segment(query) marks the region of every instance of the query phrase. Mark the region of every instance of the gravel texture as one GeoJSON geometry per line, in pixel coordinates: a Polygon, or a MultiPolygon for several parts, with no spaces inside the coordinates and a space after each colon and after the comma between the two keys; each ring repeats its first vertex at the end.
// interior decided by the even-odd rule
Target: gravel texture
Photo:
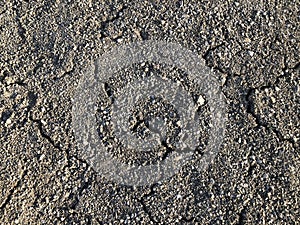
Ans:
{"type": "MultiPolygon", "coordinates": [[[[149,1],[78,1],[74,0],[58,1],[8,1],[0,1],[0,199],[0,224],[223,224],[300,224],[300,77],[299,26],[300,4],[298,0],[248,1],[166,1],[153,0],[149,1]],[[79,156],[72,126],[72,99],[79,81],[87,66],[105,52],[121,44],[149,39],[175,42],[194,51],[204,59],[207,66],[214,70],[226,99],[228,114],[227,130],[222,148],[212,164],[205,171],[199,172],[194,169],[193,162],[182,168],[179,173],[167,180],[146,187],[133,187],[123,186],[105,179],[92,168],[87,161],[79,156]]],[[[139,72],[156,71],[155,65],[137,65],[139,72]]],[[[165,67],[160,73],[167,75],[180,72],[165,67]]],[[[115,152],[116,156],[131,161],[128,155],[115,152]]],[[[127,73],[134,74],[132,67],[127,73]]]]}

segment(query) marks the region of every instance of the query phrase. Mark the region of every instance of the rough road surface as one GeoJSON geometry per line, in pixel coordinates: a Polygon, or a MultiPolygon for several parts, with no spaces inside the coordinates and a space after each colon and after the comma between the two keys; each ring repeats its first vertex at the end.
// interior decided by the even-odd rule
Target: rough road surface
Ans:
{"type": "MultiPolygon", "coordinates": [[[[0,218],[0,224],[220,224],[300,224],[300,131],[299,18],[300,4],[298,0],[248,1],[169,1],[79,1],[75,0],[57,1],[28,1],[8,0],[0,2],[0,218]],[[121,44],[152,39],[178,43],[202,56],[208,66],[214,70],[226,99],[228,114],[227,130],[222,148],[212,164],[203,172],[194,171],[192,162],[171,178],[150,186],[140,187],[127,187],[107,180],[96,172],[78,153],[72,126],[72,98],[84,69],[105,52],[121,44]]],[[[155,65],[141,68],[139,72],[155,70],[155,65]]],[[[169,74],[167,67],[162,73],[169,74]]],[[[124,153],[121,158],[127,159],[124,153]]]]}

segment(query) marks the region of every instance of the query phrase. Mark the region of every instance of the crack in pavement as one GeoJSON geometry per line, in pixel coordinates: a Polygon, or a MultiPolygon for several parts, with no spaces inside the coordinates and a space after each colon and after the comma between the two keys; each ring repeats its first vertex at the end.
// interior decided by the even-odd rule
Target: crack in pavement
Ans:
{"type": "Polygon", "coordinates": [[[145,198],[154,194],[155,193],[154,188],[154,187],[158,185],[159,184],[155,183],[150,186],[150,192],[146,194],[144,194],[139,198],[141,199],[136,199],[142,206],[143,211],[148,215],[150,221],[154,223],[154,224],[158,224],[158,220],[157,222],[156,219],[155,220],[152,214],[148,209],[144,201],[144,197],[145,198]]]}
{"type": "MultiPolygon", "coordinates": [[[[286,141],[290,143],[293,147],[295,150],[296,148],[296,142],[291,138],[284,138],[281,132],[274,127],[269,126],[269,124],[262,121],[259,115],[257,115],[254,111],[254,107],[253,100],[251,100],[251,98],[256,90],[264,90],[269,88],[273,88],[275,85],[279,83],[281,79],[289,75],[287,70],[291,69],[298,70],[300,66],[300,62],[296,63],[295,67],[289,68],[288,66],[285,58],[285,65],[282,69],[283,74],[278,76],[277,75],[275,82],[272,83],[270,82],[266,85],[258,87],[253,87],[248,90],[246,95],[245,98],[247,104],[246,105],[246,112],[250,114],[254,117],[257,124],[257,126],[253,128],[259,127],[263,127],[267,129],[267,130],[271,130],[277,137],[280,141],[286,141]]],[[[207,50],[202,57],[205,61],[207,66],[218,71],[218,72],[222,73],[226,75],[224,84],[221,86],[223,87],[227,85],[229,80],[233,77],[237,76],[241,76],[238,74],[233,74],[229,73],[218,67],[212,67],[208,66],[208,60],[207,58],[210,53],[220,47],[225,45],[225,42],[224,42],[220,44],[207,50]]],[[[227,99],[229,97],[224,94],[227,99]]],[[[249,169],[253,169],[251,166],[249,169]]]]}
{"type": "Polygon", "coordinates": [[[202,57],[205,61],[207,66],[207,58],[210,53],[215,50],[219,48],[220,47],[224,46],[225,44],[225,42],[222,42],[222,43],[213,47],[209,47],[209,48],[202,56],[202,57]]]}
{"type": "Polygon", "coordinates": [[[10,77],[9,76],[8,72],[4,70],[3,75],[4,76],[0,76],[0,82],[5,86],[3,87],[8,87],[13,85],[17,85],[25,87],[29,86],[28,85],[24,80],[22,80],[19,78],[16,80],[12,82],[9,82],[9,84],[6,80],[6,78],[10,77]]]}
{"type": "MultiPolygon", "coordinates": [[[[293,147],[295,149],[296,149],[296,145],[295,141],[291,138],[284,138],[282,134],[278,129],[274,127],[269,125],[269,124],[262,121],[260,115],[256,114],[254,110],[254,104],[252,99],[251,101],[251,97],[257,89],[258,88],[251,88],[246,95],[246,101],[247,103],[246,112],[252,115],[254,118],[257,125],[254,128],[254,129],[258,127],[263,127],[273,132],[281,142],[286,141],[290,143],[293,147]]],[[[262,90],[261,88],[258,89],[262,90]]],[[[264,88],[263,86],[262,88],[264,88]]]]}
{"type": "Polygon", "coordinates": [[[28,171],[29,170],[23,170],[21,173],[21,177],[19,179],[11,189],[9,192],[9,193],[5,199],[0,206],[0,211],[4,211],[4,210],[9,203],[17,188],[20,187],[21,183],[23,179],[26,175],[28,171]]]}
{"type": "Polygon", "coordinates": [[[251,99],[254,94],[256,90],[261,91],[266,90],[264,89],[274,88],[275,85],[279,83],[281,79],[289,75],[287,72],[289,67],[285,66],[286,67],[282,68],[283,74],[279,76],[277,76],[275,81],[273,84],[269,83],[270,84],[266,85],[256,88],[250,88],[247,93],[245,97],[246,103],[246,112],[252,115],[254,118],[257,125],[257,126],[253,128],[262,127],[263,127],[267,129],[267,130],[271,130],[276,135],[280,142],[281,141],[286,141],[290,143],[293,147],[295,150],[296,148],[296,142],[291,138],[284,138],[281,132],[276,128],[269,125],[269,124],[262,121],[260,115],[256,114],[254,110],[255,106],[254,107],[253,99],[251,99]]]}
{"type": "Polygon", "coordinates": [[[29,118],[30,120],[38,125],[38,128],[42,137],[48,141],[53,147],[59,150],[61,150],[61,149],[60,145],[54,142],[50,136],[46,134],[43,130],[43,126],[41,120],[33,119],[33,118],[30,114],[29,118]]]}
{"type": "Polygon", "coordinates": [[[126,10],[128,6],[127,5],[123,5],[116,13],[116,15],[111,18],[105,20],[101,22],[100,32],[101,36],[101,39],[106,38],[108,38],[115,42],[117,42],[117,40],[122,36],[119,36],[115,38],[111,38],[109,34],[106,33],[106,29],[109,23],[112,23],[117,20],[121,18],[121,14],[126,10]]]}
{"type": "Polygon", "coordinates": [[[21,17],[19,9],[20,8],[19,3],[18,1],[14,1],[13,4],[13,8],[16,14],[16,17],[15,18],[17,23],[18,29],[18,33],[21,38],[22,41],[20,42],[23,44],[25,44],[26,40],[26,34],[25,36],[26,30],[23,26],[21,22],[21,17]]]}
{"type": "MultiPolygon", "coordinates": [[[[224,83],[221,87],[227,86],[228,83],[231,78],[236,76],[240,76],[240,75],[235,73],[227,72],[223,69],[219,67],[213,66],[209,66],[208,59],[209,54],[215,50],[221,47],[226,45],[226,43],[225,41],[220,44],[213,47],[210,47],[202,56],[205,62],[205,65],[210,68],[217,71],[222,74],[226,75],[224,83]]],[[[224,94],[226,98],[228,97],[224,94]]]]}
{"type": "Polygon", "coordinates": [[[195,217],[186,218],[188,217],[182,216],[181,221],[185,222],[186,223],[193,223],[198,222],[198,220],[197,222],[195,217]]]}
{"type": "Polygon", "coordinates": [[[8,87],[13,85],[17,85],[25,87],[27,86],[27,83],[26,83],[22,80],[19,79],[11,83],[8,83],[5,81],[5,77],[3,80],[4,82],[3,83],[5,87],[8,87]]]}
{"type": "Polygon", "coordinates": [[[238,217],[238,221],[236,225],[242,225],[246,224],[246,218],[247,220],[246,213],[246,209],[244,208],[239,212],[238,217]]]}
{"type": "MultiPolygon", "coordinates": [[[[41,120],[33,119],[31,115],[30,114],[29,119],[34,123],[36,123],[40,133],[43,138],[47,140],[47,142],[51,144],[54,148],[60,150],[62,153],[63,151],[61,147],[60,144],[56,143],[52,139],[52,138],[43,131],[43,126],[41,120]]],[[[82,196],[84,190],[86,190],[92,184],[93,180],[91,177],[88,177],[88,181],[84,181],[84,178],[83,180],[83,184],[79,187],[77,196],[76,197],[74,201],[70,204],[69,208],[73,210],[75,210],[80,201],[80,197],[82,196]]],[[[70,166],[70,158],[72,157],[74,158],[81,163],[87,165],[87,167],[84,171],[84,173],[90,168],[95,173],[96,173],[94,169],[83,159],[82,159],[75,155],[70,155],[68,148],[67,149],[65,152],[66,152],[67,158],[68,163],[65,165],[63,169],[67,166],[70,166]]],[[[71,145],[67,146],[70,147],[70,146],[71,145]]]]}
{"type": "MultiPolygon", "coordinates": [[[[45,133],[43,127],[41,120],[35,119],[30,115],[29,118],[33,123],[36,123],[40,133],[42,137],[48,141],[53,147],[61,151],[63,151],[62,150],[59,144],[55,143],[50,136],[45,133]]],[[[154,194],[154,187],[158,184],[154,184],[150,186],[150,191],[148,194],[144,194],[141,198],[136,200],[142,205],[142,207],[143,211],[147,214],[149,218],[154,224],[158,224],[158,223],[154,218],[151,213],[148,209],[144,201],[144,198],[150,196],[154,194]]],[[[85,189],[87,189],[92,183],[93,181],[90,177],[87,182],[83,182],[85,183],[79,188],[79,193],[75,200],[71,203],[70,208],[71,209],[75,210],[80,201],[80,197],[85,189]]],[[[89,167],[95,172],[94,170],[85,160],[78,157],[74,155],[72,155],[76,160],[87,165],[87,169],[89,167]]],[[[70,156],[69,151],[66,151],[67,155],[68,163],[69,163],[71,155],[70,156]]]]}
{"type": "Polygon", "coordinates": [[[42,120],[35,119],[31,116],[33,115],[29,115],[29,120],[30,120],[34,123],[36,123],[40,133],[43,138],[47,140],[47,142],[51,144],[54,148],[59,150],[61,152],[65,152],[67,156],[68,166],[71,158],[71,157],[75,158],[78,161],[83,164],[86,164],[87,166],[87,168],[91,168],[93,172],[96,172],[93,168],[86,160],[82,159],[76,155],[72,154],[72,156],[69,151],[70,145],[68,146],[67,150],[63,151],[59,143],[55,143],[55,142],[49,135],[44,132],[43,125],[41,121],[42,120]]]}
{"type": "Polygon", "coordinates": [[[80,201],[81,196],[83,195],[83,191],[89,188],[92,184],[92,179],[89,175],[88,180],[89,181],[84,181],[83,184],[79,187],[77,196],[76,196],[74,201],[70,204],[69,208],[73,210],[75,210],[80,201]]]}
{"type": "Polygon", "coordinates": [[[70,70],[66,71],[60,76],[56,76],[52,79],[55,81],[63,79],[64,77],[72,75],[72,74],[75,70],[75,66],[73,66],[70,70]]]}

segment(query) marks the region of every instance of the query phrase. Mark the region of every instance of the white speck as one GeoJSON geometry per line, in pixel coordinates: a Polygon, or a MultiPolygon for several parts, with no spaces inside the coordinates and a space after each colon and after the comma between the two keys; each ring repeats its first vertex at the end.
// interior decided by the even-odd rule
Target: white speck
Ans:
{"type": "Polygon", "coordinates": [[[254,55],[254,52],[252,51],[248,51],[249,55],[252,56],[254,55]]]}
{"type": "Polygon", "coordinates": [[[182,195],[179,194],[175,197],[178,199],[182,199],[182,195]]]}
{"type": "Polygon", "coordinates": [[[3,97],[4,96],[6,98],[10,97],[11,93],[7,91],[4,91],[3,97]]]}
{"type": "Polygon", "coordinates": [[[7,119],[5,125],[7,126],[11,124],[12,123],[11,119],[7,119]]]}
{"type": "Polygon", "coordinates": [[[271,97],[272,104],[273,103],[277,102],[275,101],[277,100],[273,97],[271,97]]]}
{"type": "Polygon", "coordinates": [[[250,38],[246,38],[245,37],[244,42],[249,43],[251,42],[251,39],[250,38]]]}
{"type": "Polygon", "coordinates": [[[204,105],[205,101],[205,99],[200,95],[197,102],[198,102],[199,105],[204,105]]]}
{"type": "Polygon", "coordinates": [[[182,156],[177,156],[177,158],[176,156],[174,160],[177,161],[181,160],[182,158],[182,156]]]}

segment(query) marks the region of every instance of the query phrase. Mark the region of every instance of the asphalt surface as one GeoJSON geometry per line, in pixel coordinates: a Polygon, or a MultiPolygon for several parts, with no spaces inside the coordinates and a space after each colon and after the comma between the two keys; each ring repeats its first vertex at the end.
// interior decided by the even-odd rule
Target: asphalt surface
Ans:
{"type": "MultiPolygon", "coordinates": [[[[300,129],[299,22],[300,4],[298,0],[250,1],[134,1],[0,1],[0,8],[0,207],[0,224],[238,224],[300,224],[300,129]],[[214,70],[227,103],[228,117],[226,135],[219,153],[207,169],[201,172],[195,170],[193,161],[181,169],[179,173],[167,180],[146,187],[128,187],[108,180],[99,174],[79,155],[72,127],[72,99],[79,81],[87,67],[105,52],[121,44],[143,40],[161,40],[177,43],[195,52],[205,60],[207,66],[214,70]]],[[[180,70],[145,64],[128,69],[126,73],[131,77],[137,70],[141,73],[156,72],[163,76],[180,77],[180,70]]],[[[115,151],[114,155],[125,161],[136,160],[131,152],[115,151]]],[[[144,158],[140,163],[158,159],[154,151],[149,158],[144,158]]],[[[204,107],[203,121],[210,111],[204,107]]],[[[98,117],[99,121],[104,118],[100,109],[98,117]]],[[[171,112],[166,103],[164,111],[171,112]]],[[[102,134],[108,136],[109,130],[102,134]]]]}

